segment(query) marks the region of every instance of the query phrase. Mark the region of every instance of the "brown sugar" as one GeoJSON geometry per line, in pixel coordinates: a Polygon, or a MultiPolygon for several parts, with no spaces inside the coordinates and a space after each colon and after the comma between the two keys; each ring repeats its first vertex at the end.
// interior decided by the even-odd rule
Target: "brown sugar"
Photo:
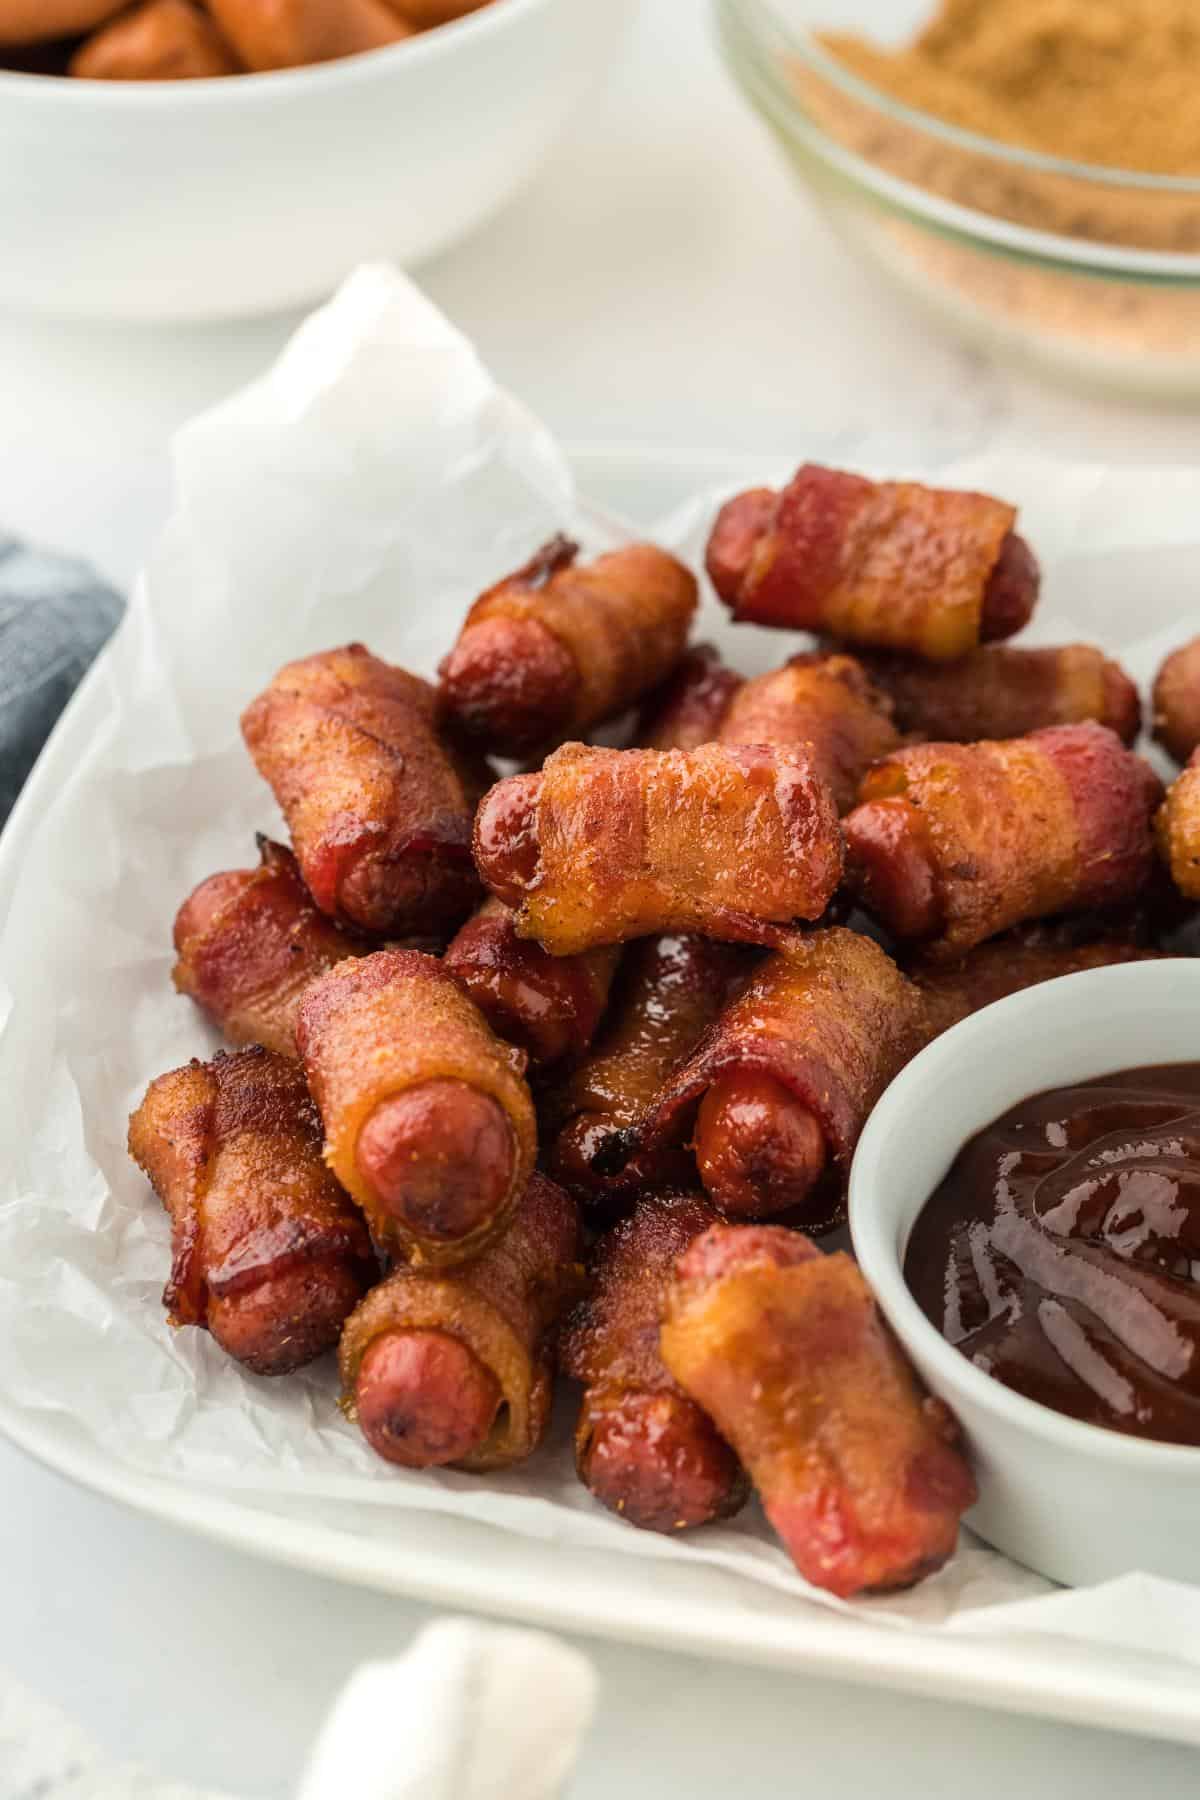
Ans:
{"type": "Polygon", "coordinates": [[[823,46],[855,74],[899,101],[955,125],[1010,144],[1074,160],[1156,175],[1200,175],[1200,5],[1197,0],[944,0],[935,18],[907,48],[886,49],[854,35],[825,33],[823,46]]]}

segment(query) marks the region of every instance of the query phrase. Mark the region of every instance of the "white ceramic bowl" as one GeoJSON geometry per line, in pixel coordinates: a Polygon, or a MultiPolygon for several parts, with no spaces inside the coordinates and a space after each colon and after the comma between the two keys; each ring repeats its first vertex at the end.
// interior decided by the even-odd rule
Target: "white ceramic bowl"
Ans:
{"type": "Polygon", "coordinates": [[[856,1254],[885,1314],[930,1388],[952,1406],[965,1430],[979,1479],[980,1501],[967,1521],[980,1537],[1053,1580],[1078,1585],[1137,1570],[1200,1583],[1200,1449],[1144,1441],[1069,1419],[1004,1387],[949,1345],[921,1312],[903,1280],[903,1257],[914,1220],[968,1138],[1029,1094],[1127,1068],[1200,1059],[1200,960],[1173,960],[1103,968],[1050,982],[988,1007],[934,1042],[901,1074],[876,1108],[860,1140],[850,1182],[850,1223],[856,1254]]]}
{"type": "Polygon", "coordinates": [[[386,256],[409,266],[449,246],[496,211],[528,178],[607,60],[635,0],[497,0],[475,14],[382,51],[295,71],[176,83],[108,83],[0,73],[0,306],[46,313],[146,321],[214,319],[300,306],[325,295],[359,262],[386,256]]]}

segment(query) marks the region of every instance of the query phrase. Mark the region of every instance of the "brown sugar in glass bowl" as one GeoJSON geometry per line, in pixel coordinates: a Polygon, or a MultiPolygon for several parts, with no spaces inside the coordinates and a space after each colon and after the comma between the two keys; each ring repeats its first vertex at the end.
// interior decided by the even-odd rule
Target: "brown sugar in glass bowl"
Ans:
{"type": "Polygon", "coordinates": [[[1187,0],[957,0],[892,9],[861,0],[717,0],[722,43],[731,71],[840,235],[953,329],[993,347],[1033,359],[1057,376],[1173,399],[1200,392],[1200,15],[1187,0]],[[870,28],[884,20],[888,42],[876,41],[870,28]]]}

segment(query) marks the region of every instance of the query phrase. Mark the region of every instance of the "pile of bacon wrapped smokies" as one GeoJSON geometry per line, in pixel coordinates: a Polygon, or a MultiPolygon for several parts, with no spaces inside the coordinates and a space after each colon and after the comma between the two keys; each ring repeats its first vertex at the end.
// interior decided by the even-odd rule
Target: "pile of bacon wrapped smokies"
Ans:
{"type": "MultiPolygon", "coordinates": [[[[260,867],[210,876],[178,912],[176,982],[242,1049],[159,1076],[131,1120],[130,1149],[171,1213],[175,1257],[165,1298],[173,1323],[201,1325],[255,1373],[283,1374],[339,1343],[345,1409],[380,1456],[404,1466],[500,1470],[532,1455],[545,1433],[556,1367],[582,1385],[577,1470],[595,1497],[638,1527],[676,1531],[733,1514],[753,1484],[797,1568],[838,1595],[910,1584],[948,1558],[975,1488],[949,1413],[921,1390],[850,1257],[811,1242],[838,1220],[855,1139],[884,1087],[928,1039],[989,1000],[1062,972],[1158,953],[1157,920],[1172,913],[1153,827],[1181,894],[1200,900],[1200,760],[1170,792],[1130,748],[1141,719],[1134,685],[1095,648],[1007,648],[1035,605],[1039,573],[1008,506],[984,496],[884,483],[806,466],[783,491],[742,494],[720,512],[708,548],[708,575],[739,621],[810,630],[832,642],[752,681],[687,642],[698,593],[693,575],[665,552],[641,543],[586,562],[559,540],[475,602],[434,687],[353,644],[286,666],[243,715],[244,739],[288,820],[292,849],[262,841],[260,867]],[[584,734],[640,703],[632,749],[589,747],[584,734]],[[483,752],[522,759],[530,771],[496,782],[483,752]]],[[[1159,682],[1160,736],[1182,760],[1200,739],[1200,644],[1174,656],[1159,682]]]]}

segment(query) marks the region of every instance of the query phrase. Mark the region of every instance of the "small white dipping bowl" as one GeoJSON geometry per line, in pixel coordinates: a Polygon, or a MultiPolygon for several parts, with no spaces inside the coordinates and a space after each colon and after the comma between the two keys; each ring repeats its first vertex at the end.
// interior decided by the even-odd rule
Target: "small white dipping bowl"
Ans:
{"type": "Polygon", "coordinates": [[[0,72],[0,306],[39,313],[141,321],[206,320],[297,307],[327,295],[358,262],[387,257],[410,266],[446,248],[493,214],[527,180],[606,62],[632,12],[633,0],[496,0],[481,11],[383,50],[309,68],[213,80],[120,84],[0,72]]]}
{"type": "Polygon", "coordinates": [[[1001,1385],[948,1344],[920,1310],[904,1282],[903,1261],[913,1223],[967,1140],[1019,1101],[1034,1093],[1126,1069],[1165,1063],[1200,1061],[1200,958],[1114,966],[1054,980],[990,1006],[935,1041],[895,1081],[874,1111],[861,1138],[850,1175],[849,1221],[856,1254],[887,1318],[931,1390],[951,1406],[964,1428],[979,1482],[980,1500],[967,1522],[983,1539],[1045,1576],[1076,1586],[1137,1570],[1200,1583],[1200,1449],[1141,1440],[1068,1418],[1001,1385]]]}

